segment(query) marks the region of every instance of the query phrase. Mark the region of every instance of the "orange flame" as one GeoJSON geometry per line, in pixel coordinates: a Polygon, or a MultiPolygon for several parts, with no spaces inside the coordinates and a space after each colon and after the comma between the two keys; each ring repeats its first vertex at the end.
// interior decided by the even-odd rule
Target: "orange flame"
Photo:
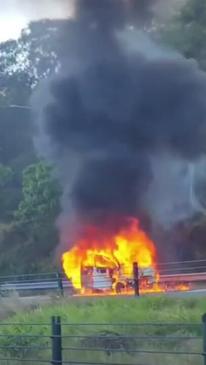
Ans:
{"type": "Polygon", "coordinates": [[[140,269],[152,268],[154,271],[156,267],[156,249],[154,244],[147,235],[140,227],[138,220],[133,218],[127,219],[127,225],[123,228],[119,230],[117,234],[112,235],[98,227],[87,227],[84,237],[80,238],[72,248],[72,249],[64,253],[62,258],[63,268],[68,278],[72,281],[73,285],[76,289],[82,289],[81,271],[82,267],[98,267],[114,269],[122,268],[124,273],[128,278],[132,278],[133,268],[133,263],[137,262],[140,269]]]}

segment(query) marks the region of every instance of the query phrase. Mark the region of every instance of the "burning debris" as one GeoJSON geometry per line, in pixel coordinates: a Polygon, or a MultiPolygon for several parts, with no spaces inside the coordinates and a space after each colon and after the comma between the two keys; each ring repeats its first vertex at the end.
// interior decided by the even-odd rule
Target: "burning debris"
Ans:
{"type": "Polygon", "coordinates": [[[206,153],[206,105],[205,101],[206,89],[206,75],[198,69],[196,64],[179,56],[164,52],[156,47],[146,52],[140,43],[131,49],[127,43],[134,39],[136,24],[139,24],[140,6],[144,2],[111,0],[76,0],[76,18],[68,22],[68,40],[65,36],[65,57],[62,61],[61,75],[54,79],[50,86],[50,100],[42,107],[39,145],[44,155],[55,161],[63,188],[62,206],[63,210],[59,222],[62,244],[67,252],[63,256],[64,271],[78,289],[82,287],[82,276],[92,273],[101,274],[102,269],[112,280],[112,287],[120,282],[125,287],[130,280],[131,272],[131,263],[137,261],[142,270],[149,269],[153,278],[157,276],[156,268],[157,256],[155,245],[142,230],[139,223],[145,214],[149,217],[152,223],[169,213],[175,215],[171,221],[175,221],[176,211],[179,206],[188,208],[189,195],[185,197],[182,192],[187,180],[187,169],[173,169],[173,180],[181,189],[175,188],[175,195],[164,194],[165,201],[163,205],[167,209],[157,216],[155,207],[167,188],[167,178],[173,159],[188,167],[206,153]],[[154,179],[153,159],[156,165],[162,161],[158,156],[166,156],[165,173],[154,179]],[[77,240],[73,240],[67,226],[71,220],[75,222],[73,230],[79,225],[84,227],[77,234],[77,240]],[[120,37],[118,32],[124,33],[127,28],[127,38],[120,37]],[[124,272],[124,266],[128,271],[126,275],[124,272]],[[123,282],[118,279],[124,275],[123,282]],[[45,152],[45,143],[49,148],[45,152]],[[120,217],[114,220],[110,217],[120,217]]]}

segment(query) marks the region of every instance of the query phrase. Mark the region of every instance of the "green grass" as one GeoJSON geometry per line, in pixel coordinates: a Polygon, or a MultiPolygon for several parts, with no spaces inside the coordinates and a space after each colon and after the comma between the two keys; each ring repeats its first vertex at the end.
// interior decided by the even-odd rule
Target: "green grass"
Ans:
{"type": "MultiPolygon", "coordinates": [[[[187,327],[174,326],[170,327],[169,325],[153,327],[128,327],[124,326],[116,327],[114,323],[129,323],[133,324],[138,322],[181,323],[201,323],[201,316],[206,311],[205,298],[189,299],[180,299],[163,296],[155,297],[134,298],[130,297],[126,298],[73,298],[69,297],[59,301],[55,300],[50,304],[28,312],[22,312],[10,318],[8,322],[28,324],[24,326],[12,324],[8,326],[0,326],[0,334],[7,335],[4,337],[0,337],[0,346],[8,346],[12,345],[21,346],[25,346],[25,350],[14,349],[0,350],[0,356],[26,358],[38,357],[44,359],[50,359],[51,355],[49,350],[45,350],[41,353],[28,349],[32,345],[50,345],[50,339],[9,337],[14,334],[19,335],[32,334],[50,336],[51,328],[50,324],[52,315],[60,315],[63,323],[70,323],[70,326],[63,326],[63,335],[83,335],[88,337],[86,339],[74,338],[65,338],[63,342],[63,347],[77,347],[81,348],[85,346],[96,348],[103,347],[104,351],[100,352],[81,351],[77,352],[65,351],[64,356],[65,360],[71,360],[93,362],[97,361],[111,364],[111,362],[122,363],[156,365],[162,364],[175,365],[190,365],[194,364],[199,365],[203,363],[202,357],[196,358],[191,356],[155,355],[141,355],[130,352],[132,348],[138,349],[161,350],[196,351],[201,352],[202,346],[202,340],[187,340],[164,342],[165,341],[151,342],[146,341],[142,342],[135,340],[121,342],[118,338],[119,335],[171,335],[202,336],[201,326],[187,327]],[[94,325],[81,327],[80,323],[99,323],[106,324],[100,327],[94,325]],[[111,355],[109,350],[113,347],[120,347],[123,353],[114,352],[111,355]],[[41,323],[41,327],[30,325],[27,323],[41,323]],[[108,341],[106,336],[112,336],[112,340],[108,341]],[[105,326],[108,322],[110,326],[105,326]],[[104,334],[104,340],[101,339],[104,334]]],[[[5,365],[17,365],[9,362],[5,365]]]]}
{"type": "Polygon", "coordinates": [[[25,323],[26,322],[50,322],[51,316],[55,315],[59,315],[62,317],[62,321],[76,324],[77,323],[92,322],[97,323],[111,323],[126,322],[130,323],[150,321],[161,322],[201,322],[201,315],[206,312],[206,303],[205,298],[192,298],[182,299],[166,296],[155,296],[153,297],[145,297],[139,298],[129,297],[119,298],[121,297],[97,298],[93,297],[89,298],[77,297],[69,297],[62,300],[53,300],[51,304],[29,311],[17,314],[10,318],[12,321],[25,323]]]}

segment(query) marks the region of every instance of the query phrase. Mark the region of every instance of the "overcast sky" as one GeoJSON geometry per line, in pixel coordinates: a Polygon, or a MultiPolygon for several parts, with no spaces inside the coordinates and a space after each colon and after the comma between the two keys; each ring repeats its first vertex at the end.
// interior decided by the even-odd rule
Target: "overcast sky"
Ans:
{"type": "MultiPolygon", "coordinates": [[[[44,18],[64,18],[68,16],[72,15],[73,11],[72,11],[75,0],[0,0],[0,42],[9,39],[18,38],[20,34],[22,29],[32,20],[36,20],[44,18]]],[[[156,15],[163,15],[164,18],[166,14],[169,14],[174,5],[180,5],[187,0],[156,0],[156,6],[155,11],[156,15]]],[[[101,1],[103,0],[96,0],[101,1]]]]}
{"type": "Polygon", "coordinates": [[[44,18],[64,18],[72,13],[72,0],[8,0],[0,0],[0,41],[4,41],[8,39],[14,38],[18,38],[20,34],[22,29],[25,28],[29,21],[44,18]]]}

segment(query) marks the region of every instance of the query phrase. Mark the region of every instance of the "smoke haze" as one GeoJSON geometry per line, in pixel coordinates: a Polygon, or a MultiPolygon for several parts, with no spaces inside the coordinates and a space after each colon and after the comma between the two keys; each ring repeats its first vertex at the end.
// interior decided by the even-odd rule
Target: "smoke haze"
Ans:
{"type": "MultiPolygon", "coordinates": [[[[8,0],[6,1],[0,0],[0,5],[1,9],[0,16],[0,41],[2,42],[11,39],[17,39],[21,34],[22,29],[25,29],[31,21],[37,21],[43,19],[64,19],[76,16],[74,10],[75,8],[76,0],[36,0],[35,2],[31,0],[8,0]]],[[[133,8],[134,13],[138,15],[139,23],[142,27],[147,26],[151,23],[153,18],[160,19],[160,21],[165,18],[165,14],[172,16],[173,1],[175,5],[177,0],[137,0],[135,6],[130,7],[131,0],[119,0],[119,3],[124,2],[126,6],[126,11],[129,12],[133,8]]],[[[103,0],[95,0],[101,12],[102,8],[103,0]]],[[[84,12],[87,17],[89,12],[84,12]]],[[[178,4],[182,2],[178,0],[178,4]]],[[[105,15],[109,12],[105,11],[105,15]]]]}
{"type": "Polygon", "coordinates": [[[34,1],[30,0],[8,0],[5,2],[1,1],[2,3],[1,9],[1,13],[8,15],[11,13],[15,12],[24,16],[28,21],[41,19],[44,18],[64,18],[70,15],[72,11],[73,5],[73,0],[38,0],[34,1]]]}
{"type": "Polygon", "coordinates": [[[150,49],[140,42],[132,47],[135,37],[135,28],[151,9],[143,7],[137,10],[137,1],[104,0],[101,4],[95,0],[81,1],[76,2],[76,18],[72,22],[68,21],[69,35],[65,34],[65,44],[69,51],[68,56],[60,75],[49,84],[49,100],[43,105],[41,116],[39,120],[41,133],[38,144],[42,154],[54,161],[59,171],[60,179],[63,186],[63,223],[75,214],[81,222],[102,223],[115,216],[133,216],[140,217],[146,212],[154,222],[164,224],[173,224],[193,213],[193,208],[190,199],[189,179],[190,175],[188,166],[197,162],[206,152],[206,105],[205,101],[206,89],[206,75],[198,69],[195,62],[185,60],[184,58],[163,50],[155,45],[150,49]]]}

